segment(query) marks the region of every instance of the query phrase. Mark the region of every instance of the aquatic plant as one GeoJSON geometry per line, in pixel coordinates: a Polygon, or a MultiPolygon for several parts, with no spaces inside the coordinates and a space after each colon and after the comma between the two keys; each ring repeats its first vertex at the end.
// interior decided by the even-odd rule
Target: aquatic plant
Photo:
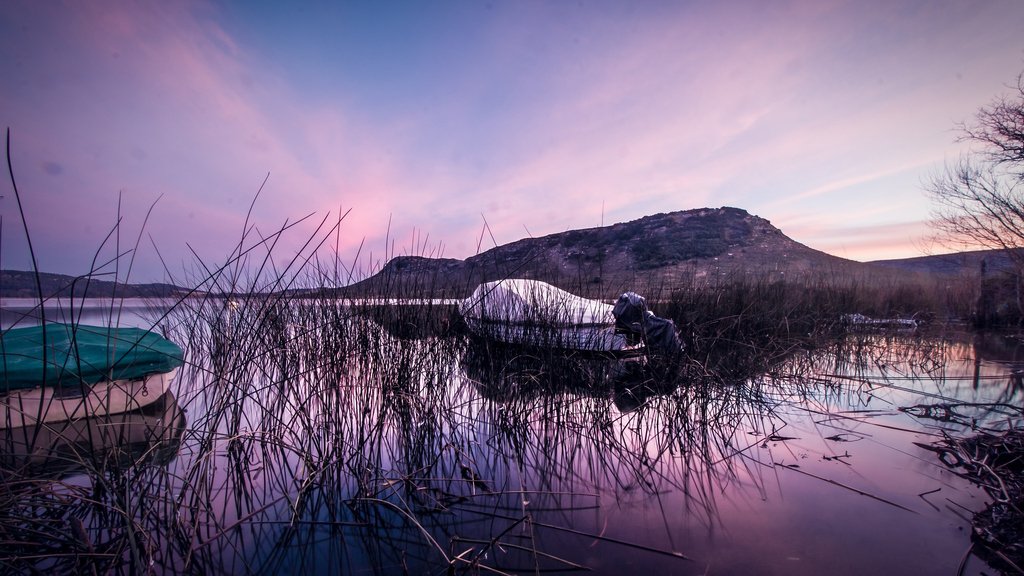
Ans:
{"type": "MultiPolygon", "coordinates": [[[[807,443],[821,441],[819,465],[849,466],[850,451],[832,449],[894,426],[883,417],[916,418],[915,405],[898,403],[907,390],[948,405],[957,398],[911,387],[922,381],[945,383],[947,365],[957,355],[943,339],[889,334],[844,334],[836,326],[841,312],[892,312],[865,306],[857,286],[766,282],[752,279],[668,287],[648,293],[651,302],[680,325],[691,353],[679,363],[587,357],[541,348],[503,348],[471,338],[461,330],[451,302],[419,298],[441,280],[430,273],[359,299],[342,291],[358,274],[352,266],[319,256],[343,222],[308,219],[312,232],[290,222],[265,235],[246,222],[237,247],[220,264],[196,260],[193,276],[175,281],[193,289],[154,316],[151,322],[184,349],[186,362],[157,422],[141,421],[142,442],[61,452],[43,466],[14,458],[14,444],[6,444],[0,471],[0,572],[241,574],[375,571],[380,572],[513,573],[600,568],[595,548],[624,561],[703,573],[712,563],[699,539],[735,530],[722,517],[737,501],[761,503],[780,490],[787,475],[908,515],[909,504],[880,487],[845,482],[809,465],[807,443]],[[306,234],[301,251],[282,260],[274,249],[287,234],[306,234]],[[814,437],[797,439],[795,414],[815,414],[808,425],[829,430],[814,437]],[[864,406],[884,396],[890,411],[835,411],[832,407],[864,406]],[[633,509],[643,510],[643,527],[631,523],[633,509]]],[[[118,429],[107,419],[82,432],[87,436],[118,429]]],[[[938,434],[917,427],[907,435],[938,434]]]]}

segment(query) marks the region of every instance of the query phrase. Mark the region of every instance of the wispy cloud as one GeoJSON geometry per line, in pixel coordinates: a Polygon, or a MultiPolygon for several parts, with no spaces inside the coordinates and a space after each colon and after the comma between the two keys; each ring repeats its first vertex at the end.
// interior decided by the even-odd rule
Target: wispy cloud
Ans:
{"type": "Polygon", "coordinates": [[[794,235],[810,238],[813,247],[838,256],[860,261],[900,258],[923,254],[935,248],[927,242],[930,230],[926,221],[908,221],[889,224],[831,228],[826,235],[817,229],[807,230],[795,226],[793,230],[794,235]]]}
{"type": "MultiPolygon", "coordinates": [[[[968,7],[953,3],[925,7],[837,2],[612,5],[600,10],[566,4],[447,5],[433,9],[429,20],[387,18],[370,6],[322,8],[307,16],[282,7],[186,3],[20,4],[0,8],[0,49],[11,56],[0,63],[9,85],[0,98],[15,135],[15,160],[35,223],[46,259],[56,269],[81,269],[111,220],[119,190],[131,221],[163,194],[149,231],[170,259],[188,259],[185,240],[213,260],[236,242],[247,208],[266,172],[272,175],[254,215],[267,230],[302,215],[352,209],[342,233],[343,250],[354,251],[364,238],[380,254],[386,231],[401,244],[416,229],[456,257],[473,253],[485,215],[499,242],[565,230],[701,206],[735,205],[770,219],[789,234],[816,247],[860,258],[886,250],[918,251],[901,222],[922,222],[929,211],[918,180],[953,151],[949,128],[984,102],[1020,67],[1024,10],[1013,2],[968,7]]],[[[24,248],[5,231],[4,262],[17,263],[24,248]]],[[[14,221],[10,203],[0,200],[5,223],[14,221]]]]}

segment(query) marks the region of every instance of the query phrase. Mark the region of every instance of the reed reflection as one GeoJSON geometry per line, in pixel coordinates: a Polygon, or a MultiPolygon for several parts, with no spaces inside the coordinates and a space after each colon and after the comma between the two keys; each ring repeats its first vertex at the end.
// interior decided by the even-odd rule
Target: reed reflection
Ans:
{"type": "MultiPolygon", "coordinates": [[[[894,474],[887,457],[911,451],[931,430],[915,407],[926,404],[1019,402],[1021,396],[985,365],[976,379],[973,344],[915,335],[855,334],[810,348],[778,347],[757,358],[748,347],[683,358],[669,364],[493,346],[470,338],[446,320],[451,306],[431,304],[390,308],[323,298],[248,297],[240,300],[200,299],[183,304],[168,322],[174,339],[187,345],[175,402],[188,416],[187,428],[177,428],[177,458],[162,461],[159,448],[107,475],[75,472],[57,491],[26,490],[28,498],[5,497],[7,540],[18,526],[33,526],[32,544],[3,554],[8,566],[132,572],[150,565],[157,572],[232,573],[293,573],[465,571],[526,572],[607,568],[610,557],[654,569],[701,573],[711,562],[737,570],[807,535],[813,523],[780,531],[770,520],[820,509],[850,497],[857,506],[880,506],[869,515],[906,528],[942,520],[944,513],[914,507],[922,482],[938,477],[937,467],[894,474]],[[884,488],[855,485],[857,477],[891,483],[884,488]],[[61,561],[39,559],[47,550],[64,550],[61,561]]],[[[974,406],[962,416],[993,426],[1000,412],[974,406]]],[[[942,424],[963,431],[969,420],[942,424]]],[[[870,524],[848,526],[870,533],[870,524]]]]}

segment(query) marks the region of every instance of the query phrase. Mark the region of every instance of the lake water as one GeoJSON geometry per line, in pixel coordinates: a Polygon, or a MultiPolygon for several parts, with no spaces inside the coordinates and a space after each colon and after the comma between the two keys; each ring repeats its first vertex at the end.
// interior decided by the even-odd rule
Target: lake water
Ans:
{"type": "Polygon", "coordinates": [[[48,322],[57,322],[139,327],[150,328],[161,318],[173,301],[165,299],[126,298],[113,300],[107,299],[52,298],[46,301],[42,313],[39,300],[30,298],[0,298],[0,327],[5,329],[15,326],[38,325],[44,313],[48,322]]]}
{"type": "Polygon", "coordinates": [[[994,572],[971,548],[971,516],[992,501],[988,494],[944,465],[932,449],[946,434],[957,437],[1022,425],[1024,354],[1017,341],[999,336],[853,334],[810,352],[793,353],[766,372],[728,381],[695,375],[665,385],[664,374],[641,363],[495,350],[459,336],[440,336],[372,314],[356,314],[343,308],[263,308],[249,316],[244,310],[185,309],[166,321],[190,361],[174,383],[173,399],[132,425],[150,432],[124,441],[121,451],[107,438],[86,458],[82,442],[56,459],[7,457],[5,485],[23,499],[7,502],[0,529],[34,529],[28,543],[0,551],[5,567],[70,571],[97,565],[101,572],[347,574],[579,571],[617,575],[624,571],[675,574],[956,574],[963,561],[965,575],[994,572]]]}

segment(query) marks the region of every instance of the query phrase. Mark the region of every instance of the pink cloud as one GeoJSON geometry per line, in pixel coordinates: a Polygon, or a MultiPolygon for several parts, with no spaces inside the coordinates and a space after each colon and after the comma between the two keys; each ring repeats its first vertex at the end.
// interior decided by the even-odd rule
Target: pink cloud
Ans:
{"type": "MultiPolygon", "coordinates": [[[[344,129],[343,114],[336,110],[307,112],[289,88],[268,72],[255,89],[240,80],[259,67],[248,61],[229,36],[211,20],[192,18],[193,6],[180,4],[105,6],[75,5],[65,40],[68,50],[92,53],[92,64],[101,63],[90,82],[118,84],[123,77],[133,79],[108,106],[82,110],[76,137],[56,144],[36,142],[35,150],[49,148],[86,183],[93,182],[118,186],[137,201],[126,203],[137,219],[156,196],[166,195],[157,208],[158,218],[147,227],[166,256],[190,259],[185,242],[198,249],[205,259],[225,258],[240,235],[245,212],[267,170],[272,173],[267,188],[254,208],[258,223],[267,231],[312,212],[326,213],[351,207],[365,198],[397,204],[399,190],[390,184],[387,167],[372,158],[379,149],[368,130],[358,135],[344,129]],[[131,166],[123,149],[144,150],[145,166],[131,166]],[[129,117],[146,123],[125,124],[125,108],[137,108],[129,117]],[[298,142],[288,126],[300,125],[298,142]],[[118,56],[103,64],[111,53],[118,56]]],[[[66,245],[65,231],[100,239],[95,217],[97,201],[105,207],[116,205],[117,187],[106,191],[91,183],[60,204],[69,210],[51,213],[38,224],[41,236],[66,245]]],[[[346,247],[356,247],[364,236],[373,234],[387,222],[350,218],[345,223],[343,242],[346,247]]],[[[45,189],[33,213],[45,213],[60,193],[57,186],[45,189]]],[[[283,249],[297,249],[306,239],[300,234],[283,249]]],[[[86,99],[110,89],[87,86],[86,99]]]]}
{"type": "MultiPolygon", "coordinates": [[[[1016,36],[1012,15],[968,46],[941,41],[952,33],[985,30],[997,8],[908,15],[902,7],[878,6],[867,12],[853,2],[657,7],[621,14],[546,5],[502,7],[500,17],[480,21],[465,55],[439,62],[422,94],[398,94],[390,107],[375,108],[343,91],[309,95],[282,61],[270,60],[227,27],[226,8],[195,4],[30,6],[33,21],[54,40],[38,48],[50,56],[40,74],[20,72],[22,98],[0,97],[18,117],[16,134],[25,134],[18,166],[50,162],[65,169],[56,177],[38,169],[26,179],[36,214],[58,204],[68,209],[44,222],[53,255],[72,231],[95,238],[120,189],[137,217],[158,194],[165,194],[152,229],[161,249],[186,258],[185,239],[213,257],[227,252],[237,239],[247,207],[266,171],[272,176],[254,211],[262,229],[273,229],[289,218],[354,209],[343,225],[342,248],[350,254],[364,238],[381,255],[389,218],[399,251],[429,238],[453,257],[472,254],[485,216],[499,241],[637,218],[648,213],[732,204],[766,217],[811,245],[858,254],[879,248],[868,236],[840,231],[924,217],[927,207],[913,176],[950,152],[948,128],[984,101],[985,81],[1013,76],[991,72],[1016,55],[1000,56],[985,43],[1016,36]],[[951,66],[961,70],[967,80],[946,91],[951,66]]],[[[894,230],[876,229],[889,245],[909,246],[894,230]]],[[[378,81],[368,76],[346,79],[350,83],[378,81]]],[[[33,55],[11,49],[18,59],[33,55]]]]}
{"type": "MultiPolygon", "coordinates": [[[[934,248],[927,239],[932,232],[926,221],[913,221],[888,224],[831,229],[828,234],[809,232],[805,235],[811,239],[811,246],[834,255],[859,261],[868,261],[884,259],[905,258],[921,255],[930,251],[934,248]]],[[[805,232],[799,228],[793,228],[792,233],[798,236],[804,236],[805,232]]]]}

